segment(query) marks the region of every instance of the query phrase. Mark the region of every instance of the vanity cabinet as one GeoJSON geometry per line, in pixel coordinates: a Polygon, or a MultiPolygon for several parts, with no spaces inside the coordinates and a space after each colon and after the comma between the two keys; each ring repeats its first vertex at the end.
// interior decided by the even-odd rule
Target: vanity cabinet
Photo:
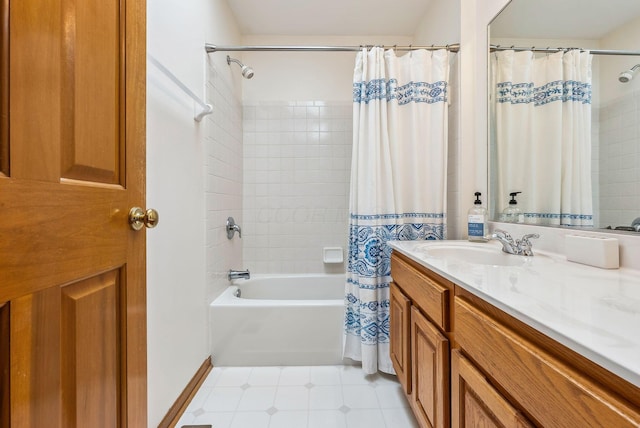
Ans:
{"type": "Polygon", "coordinates": [[[390,300],[390,354],[394,367],[417,420],[422,427],[446,428],[450,426],[450,399],[449,340],[447,331],[450,325],[449,310],[453,286],[443,280],[437,281],[430,277],[410,260],[394,254],[392,258],[392,269],[394,281],[391,285],[390,300]]]}
{"type": "Polygon", "coordinates": [[[497,308],[471,292],[450,282],[405,256],[394,251],[392,258],[391,315],[391,358],[420,427],[609,427],[613,428],[640,427],[640,388],[630,383],[497,308]]]}
{"type": "Polygon", "coordinates": [[[459,350],[455,349],[451,354],[451,381],[452,403],[452,426],[457,427],[502,427],[525,428],[534,427],[523,414],[515,408],[496,390],[482,373],[468,360],[462,354],[459,350]]]}
{"type": "Polygon", "coordinates": [[[411,327],[411,302],[402,292],[395,283],[391,283],[390,290],[390,356],[398,379],[407,395],[411,394],[411,372],[410,361],[411,339],[410,335],[411,327]]]}
{"type": "MultiPolygon", "coordinates": [[[[576,369],[580,363],[579,358],[559,348],[561,346],[543,338],[537,344],[535,334],[528,338],[518,332],[520,326],[514,321],[511,326],[504,322],[509,320],[496,310],[486,311],[458,295],[455,299],[455,320],[457,345],[461,351],[456,358],[463,354],[475,362],[478,372],[483,372],[495,387],[494,392],[501,391],[504,397],[508,396],[512,406],[520,409],[536,426],[553,427],[640,427],[640,409],[627,401],[629,397],[623,383],[619,383],[613,391],[602,386],[587,372],[576,369]]],[[[455,385],[454,427],[475,426],[464,420],[466,399],[464,392],[465,381],[458,369],[469,363],[464,358],[457,363],[458,371],[452,375],[455,385]]],[[[484,400],[489,394],[477,395],[484,400]]],[[[520,416],[516,412],[515,416],[520,420],[520,416]]]]}

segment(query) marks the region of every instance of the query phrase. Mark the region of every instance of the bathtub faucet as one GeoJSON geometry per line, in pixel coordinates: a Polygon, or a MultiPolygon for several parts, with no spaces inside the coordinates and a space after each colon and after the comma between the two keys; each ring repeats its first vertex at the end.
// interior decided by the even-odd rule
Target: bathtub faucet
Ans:
{"type": "Polygon", "coordinates": [[[228,275],[229,282],[235,279],[249,279],[250,277],[250,273],[248,269],[246,270],[236,270],[230,269],[228,275]]]}

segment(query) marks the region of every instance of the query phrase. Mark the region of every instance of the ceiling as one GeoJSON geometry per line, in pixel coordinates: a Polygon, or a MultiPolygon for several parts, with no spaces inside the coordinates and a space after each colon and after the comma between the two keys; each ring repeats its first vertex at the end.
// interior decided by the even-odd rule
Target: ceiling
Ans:
{"type": "Polygon", "coordinates": [[[412,36],[417,28],[431,0],[324,0],[320,1],[304,0],[227,0],[238,22],[242,35],[319,35],[352,36],[366,35],[379,36],[385,35],[412,36]]]}
{"type": "Polygon", "coordinates": [[[491,37],[504,38],[514,37],[521,38],[573,39],[599,39],[614,29],[640,16],[640,0],[513,0],[491,24],[491,37]]]}
{"type": "MultiPolygon", "coordinates": [[[[363,36],[412,36],[433,0],[270,0],[227,0],[238,22],[242,34],[246,35],[363,36]]],[[[491,25],[492,37],[506,38],[510,37],[560,39],[599,39],[615,28],[640,15],[640,0],[513,0],[491,25]]]]}

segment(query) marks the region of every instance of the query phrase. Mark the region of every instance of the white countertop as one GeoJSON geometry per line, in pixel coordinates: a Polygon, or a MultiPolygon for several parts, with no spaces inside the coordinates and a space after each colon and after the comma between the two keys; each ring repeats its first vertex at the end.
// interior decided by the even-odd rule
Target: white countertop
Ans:
{"type": "Polygon", "coordinates": [[[502,310],[637,386],[640,387],[640,271],[628,269],[609,270],[568,262],[565,257],[534,249],[535,256],[524,258],[521,266],[500,266],[477,264],[458,259],[437,257],[428,254],[428,246],[475,245],[501,252],[501,245],[494,241],[487,243],[470,243],[466,241],[390,241],[389,246],[490,303],[502,310]]]}

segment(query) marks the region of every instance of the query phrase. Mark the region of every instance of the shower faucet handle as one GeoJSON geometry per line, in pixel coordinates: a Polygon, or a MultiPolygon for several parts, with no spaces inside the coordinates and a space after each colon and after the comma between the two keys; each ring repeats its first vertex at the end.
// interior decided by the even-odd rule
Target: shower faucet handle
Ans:
{"type": "Polygon", "coordinates": [[[241,227],[235,223],[235,221],[232,217],[228,217],[226,224],[227,237],[230,241],[231,240],[236,232],[238,232],[239,236],[240,239],[241,237],[241,227]]]}

